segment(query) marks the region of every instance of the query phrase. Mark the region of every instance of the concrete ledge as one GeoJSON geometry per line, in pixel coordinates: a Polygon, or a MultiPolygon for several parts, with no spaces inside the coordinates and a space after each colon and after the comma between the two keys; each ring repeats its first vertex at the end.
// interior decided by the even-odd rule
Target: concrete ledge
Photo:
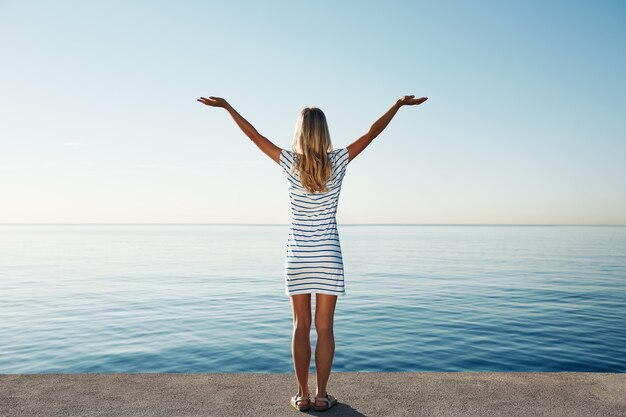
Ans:
{"type": "MultiPolygon", "coordinates": [[[[535,416],[626,416],[626,374],[560,372],[540,373],[518,372],[511,373],[489,372],[397,372],[389,373],[367,372],[332,372],[327,390],[341,402],[321,415],[332,416],[535,416]]],[[[172,416],[292,416],[321,413],[312,411],[301,413],[289,406],[289,397],[297,391],[295,374],[229,373],[180,374],[166,373],[119,374],[0,374],[0,417],[40,416],[172,416]]],[[[310,393],[315,394],[315,377],[313,373],[310,378],[310,393]]]]}

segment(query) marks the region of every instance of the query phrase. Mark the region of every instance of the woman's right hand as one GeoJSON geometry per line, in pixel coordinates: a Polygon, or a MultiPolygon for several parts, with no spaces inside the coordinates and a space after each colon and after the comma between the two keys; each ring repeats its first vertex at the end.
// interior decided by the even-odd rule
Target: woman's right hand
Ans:
{"type": "Polygon", "coordinates": [[[405,105],[418,105],[424,102],[429,98],[427,97],[422,97],[417,99],[413,98],[416,96],[412,95],[406,95],[404,96],[397,101],[400,106],[405,105]]]}

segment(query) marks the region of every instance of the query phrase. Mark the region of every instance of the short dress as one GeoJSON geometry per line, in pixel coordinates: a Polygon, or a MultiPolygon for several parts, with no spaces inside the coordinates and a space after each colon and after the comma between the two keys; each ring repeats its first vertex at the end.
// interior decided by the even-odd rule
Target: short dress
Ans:
{"type": "Polygon", "coordinates": [[[336,219],[336,214],[342,183],[349,160],[347,147],[331,151],[328,155],[333,172],[327,183],[327,192],[310,194],[302,187],[298,170],[290,172],[298,154],[289,150],[281,149],[280,164],[287,179],[291,208],[291,219],[287,244],[284,274],[285,280],[285,295],[290,295],[318,293],[336,295],[345,295],[344,270],[342,254],[336,219]]]}

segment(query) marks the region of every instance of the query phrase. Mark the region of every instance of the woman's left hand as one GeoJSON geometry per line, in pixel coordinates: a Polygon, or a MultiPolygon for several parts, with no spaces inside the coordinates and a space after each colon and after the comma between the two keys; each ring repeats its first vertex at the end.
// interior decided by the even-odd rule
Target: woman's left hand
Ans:
{"type": "Polygon", "coordinates": [[[206,105],[216,107],[224,107],[228,104],[226,100],[222,98],[213,96],[209,96],[209,98],[201,97],[196,100],[206,105]]]}

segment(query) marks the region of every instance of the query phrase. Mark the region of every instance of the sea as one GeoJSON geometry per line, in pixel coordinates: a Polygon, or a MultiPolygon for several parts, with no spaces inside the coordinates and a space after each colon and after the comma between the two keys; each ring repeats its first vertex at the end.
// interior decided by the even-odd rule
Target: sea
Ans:
{"type": "MultiPolygon", "coordinates": [[[[289,225],[213,224],[0,224],[0,373],[72,373],[226,372],[293,373],[291,348],[293,321],[290,298],[285,294],[284,267],[289,225]]],[[[359,225],[338,223],[343,256],[346,294],[337,298],[334,322],[335,352],[332,371],[357,372],[453,372],[476,371],[536,372],[626,372],[626,226],[524,225],[359,225]]],[[[316,336],[314,323],[311,330],[311,345],[315,350],[316,336]]],[[[315,372],[314,354],[310,372],[315,372]]]]}

